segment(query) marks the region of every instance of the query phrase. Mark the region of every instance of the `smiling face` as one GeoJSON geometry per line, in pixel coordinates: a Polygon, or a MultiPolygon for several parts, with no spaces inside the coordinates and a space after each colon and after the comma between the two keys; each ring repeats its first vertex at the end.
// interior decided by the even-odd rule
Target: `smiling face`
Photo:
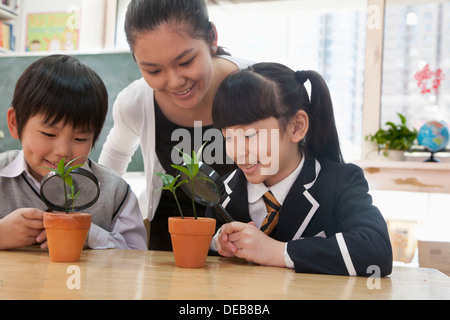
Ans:
{"type": "Polygon", "coordinates": [[[136,61],[146,82],[154,91],[159,103],[185,109],[194,108],[200,104],[208,93],[213,77],[213,60],[210,45],[202,39],[193,39],[182,24],[172,23],[164,23],[156,29],[142,34],[136,39],[133,50],[136,61]]]}
{"type": "Polygon", "coordinates": [[[271,117],[246,125],[233,126],[222,130],[224,136],[226,141],[226,151],[229,157],[234,160],[237,165],[244,173],[248,181],[253,184],[264,183],[269,187],[274,185],[281,181],[294,171],[300,163],[301,155],[298,146],[298,142],[304,137],[304,122],[298,123],[294,120],[290,122],[285,130],[281,130],[278,119],[271,117]]]}
{"type": "MultiPolygon", "coordinates": [[[[87,157],[82,157],[75,161],[74,165],[82,163],[85,161],[91,150],[93,144],[94,132],[84,132],[81,130],[73,128],[69,123],[65,125],[61,122],[51,126],[45,123],[42,115],[39,114],[29,118],[21,133],[21,140],[23,152],[31,174],[37,181],[41,181],[43,177],[50,171],[41,167],[56,168],[59,161],[64,157],[66,163],[77,157],[85,155],[87,157]]],[[[19,139],[19,134],[17,129],[17,125],[14,108],[8,109],[8,125],[13,138],[19,139]]]]}

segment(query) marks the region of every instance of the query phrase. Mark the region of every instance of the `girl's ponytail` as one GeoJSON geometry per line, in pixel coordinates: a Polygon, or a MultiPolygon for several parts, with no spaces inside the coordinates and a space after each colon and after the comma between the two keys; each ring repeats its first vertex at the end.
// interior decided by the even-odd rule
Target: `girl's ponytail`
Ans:
{"type": "Polygon", "coordinates": [[[329,90],[323,78],[316,72],[311,70],[295,72],[286,66],[278,63],[258,63],[249,68],[233,73],[224,80],[219,87],[213,103],[213,121],[216,128],[221,129],[236,125],[242,125],[273,117],[279,120],[281,128],[286,128],[289,121],[300,110],[304,110],[309,118],[309,129],[305,137],[299,144],[300,151],[304,152],[306,157],[342,163],[343,161],[334,116],[333,108],[329,90]],[[303,83],[309,80],[311,85],[311,98],[303,83]]]}
{"type": "Polygon", "coordinates": [[[311,88],[310,103],[308,107],[303,106],[309,117],[309,129],[303,143],[303,147],[306,153],[313,157],[320,159],[326,159],[335,162],[343,163],[343,161],[334,115],[331,97],[327,84],[320,74],[311,70],[306,71],[298,71],[294,73],[297,80],[301,85],[301,90],[306,91],[303,84],[306,80],[310,80],[311,88]]]}

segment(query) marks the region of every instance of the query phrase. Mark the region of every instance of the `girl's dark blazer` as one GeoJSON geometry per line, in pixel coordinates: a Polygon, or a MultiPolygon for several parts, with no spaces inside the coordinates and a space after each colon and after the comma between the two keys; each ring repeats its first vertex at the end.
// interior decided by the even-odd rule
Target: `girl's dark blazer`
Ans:
{"type": "MultiPolygon", "coordinates": [[[[368,185],[362,170],[354,164],[344,164],[306,159],[302,170],[289,192],[281,208],[279,220],[274,238],[287,243],[287,251],[294,263],[296,272],[370,276],[386,276],[392,272],[392,251],[386,224],[379,210],[372,203],[372,199],[368,192],[368,185]]],[[[245,175],[238,169],[224,177],[225,193],[222,204],[236,221],[251,222],[248,209],[248,200],[245,175]]],[[[217,229],[225,222],[215,208],[208,208],[206,215],[217,219],[217,229]]]]}

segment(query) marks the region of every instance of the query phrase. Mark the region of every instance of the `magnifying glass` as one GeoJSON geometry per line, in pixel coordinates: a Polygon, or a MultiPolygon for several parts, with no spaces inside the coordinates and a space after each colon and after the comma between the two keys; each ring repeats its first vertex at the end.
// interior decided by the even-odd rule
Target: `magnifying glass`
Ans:
{"type": "MultiPolygon", "coordinates": [[[[192,198],[193,197],[195,202],[201,205],[211,207],[215,207],[225,220],[228,223],[234,221],[230,215],[223,207],[220,203],[219,203],[224,192],[224,185],[220,175],[216,171],[206,164],[202,162],[199,162],[199,170],[197,174],[198,177],[208,178],[212,181],[201,179],[194,181],[194,194],[193,194],[189,184],[184,184],[180,186],[186,195],[192,198]]],[[[180,176],[181,180],[185,179],[189,180],[186,174],[180,171],[180,176]]]]}
{"type": "MultiPolygon", "coordinates": [[[[48,212],[55,211],[66,211],[66,207],[72,211],[81,211],[93,205],[98,200],[100,193],[100,189],[97,177],[89,171],[81,168],[78,168],[73,170],[70,174],[72,177],[75,190],[74,194],[76,194],[80,191],[79,195],[74,200],[68,199],[67,205],[63,191],[63,184],[65,183],[61,177],[57,173],[50,171],[43,179],[41,183],[40,194],[42,200],[48,207],[48,212]]],[[[67,193],[69,193],[71,189],[67,188],[67,193]]]]}

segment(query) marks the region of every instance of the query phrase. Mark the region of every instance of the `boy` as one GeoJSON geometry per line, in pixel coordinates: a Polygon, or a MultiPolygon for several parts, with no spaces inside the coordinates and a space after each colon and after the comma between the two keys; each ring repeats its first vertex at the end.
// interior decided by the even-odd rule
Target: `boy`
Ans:
{"type": "Polygon", "coordinates": [[[43,226],[43,212],[48,209],[39,196],[40,181],[49,171],[43,167],[55,167],[62,158],[67,162],[84,155],[73,164],[87,163],[83,168],[91,171],[98,178],[101,190],[99,200],[87,210],[92,216],[92,222],[88,237],[87,246],[94,249],[118,248],[146,250],[146,233],[136,197],[126,182],[112,171],[91,161],[88,156],[101,131],[107,113],[108,97],[106,89],[101,79],[93,70],[82,64],[75,58],[63,55],[53,55],[40,59],[29,66],[21,76],[16,85],[11,108],[7,112],[8,127],[13,138],[21,140],[22,151],[8,151],[0,154],[0,250],[18,248],[40,242],[42,249],[47,248],[46,235],[43,226]]]}

